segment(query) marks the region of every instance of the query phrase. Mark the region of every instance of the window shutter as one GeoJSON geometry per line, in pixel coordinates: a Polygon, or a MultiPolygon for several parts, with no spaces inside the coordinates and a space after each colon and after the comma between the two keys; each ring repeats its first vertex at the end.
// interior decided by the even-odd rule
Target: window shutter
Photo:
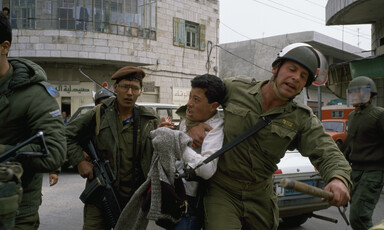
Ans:
{"type": "Polygon", "coordinates": [[[175,46],[179,46],[184,47],[185,45],[185,24],[185,20],[178,18],[175,17],[173,21],[174,21],[173,42],[173,43],[175,46]]]}
{"type": "Polygon", "coordinates": [[[200,24],[200,29],[199,33],[200,41],[199,49],[202,51],[206,50],[205,49],[205,29],[206,31],[205,27],[206,29],[205,25],[200,24]]]}

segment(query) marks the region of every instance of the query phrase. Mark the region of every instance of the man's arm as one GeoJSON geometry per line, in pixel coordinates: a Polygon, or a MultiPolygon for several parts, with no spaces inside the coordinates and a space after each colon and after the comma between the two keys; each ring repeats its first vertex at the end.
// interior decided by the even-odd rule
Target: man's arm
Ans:
{"type": "Polygon", "coordinates": [[[204,123],[200,123],[199,125],[193,127],[188,131],[188,135],[193,139],[193,142],[192,147],[197,148],[201,147],[204,139],[206,136],[206,131],[208,132],[212,130],[212,127],[204,123]]]}
{"type": "MultiPolygon", "coordinates": [[[[216,124],[216,125],[206,136],[202,145],[201,150],[201,154],[196,153],[193,149],[187,148],[183,156],[184,161],[188,163],[188,165],[194,168],[201,163],[210,156],[219,150],[220,150],[223,144],[224,135],[223,130],[223,123],[224,123],[223,119],[220,119],[220,122],[216,124]]],[[[208,179],[216,172],[217,164],[218,159],[216,159],[197,169],[196,170],[196,174],[204,179],[208,179]]]]}
{"type": "Polygon", "coordinates": [[[69,123],[66,127],[66,135],[68,147],[68,159],[71,165],[78,168],[78,172],[83,178],[87,178],[92,179],[93,177],[93,164],[87,160],[86,155],[83,154],[83,149],[82,144],[84,145],[90,138],[90,130],[95,127],[92,127],[93,117],[95,113],[92,109],[86,113],[78,117],[74,120],[69,123]]]}
{"type": "MultiPolygon", "coordinates": [[[[60,167],[64,163],[66,156],[66,149],[65,128],[62,121],[61,116],[56,116],[54,112],[60,110],[55,98],[50,95],[38,85],[33,85],[37,88],[30,92],[37,92],[29,102],[29,107],[26,116],[26,124],[28,125],[28,129],[31,135],[35,134],[39,131],[43,131],[46,144],[49,151],[49,155],[42,157],[32,157],[24,156],[19,159],[22,164],[24,169],[31,168],[38,172],[50,172],[60,167]]],[[[41,146],[37,144],[30,144],[19,150],[24,151],[41,152],[41,146]]]]}
{"type": "Polygon", "coordinates": [[[349,191],[351,184],[350,176],[351,168],[344,156],[340,151],[336,144],[330,136],[324,132],[323,126],[317,117],[313,116],[304,123],[302,131],[300,134],[298,148],[302,155],[308,156],[312,163],[319,171],[323,179],[327,184],[324,190],[334,192],[334,199],[328,203],[339,206],[347,204],[350,198],[349,191]]]}

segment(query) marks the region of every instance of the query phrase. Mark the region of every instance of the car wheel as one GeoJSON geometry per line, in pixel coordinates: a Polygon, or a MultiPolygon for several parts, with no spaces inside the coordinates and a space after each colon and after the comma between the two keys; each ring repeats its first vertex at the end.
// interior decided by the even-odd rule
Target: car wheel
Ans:
{"type": "Polygon", "coordinates": [[[303,215],[288,217],[286,217],[282,218],[283,222],[283,226],[288,227],[297,227],[301,225],[306,222],[309,217],[309,214],[303,214],[303,215]]]}
{"type": "Polygon", "coordinates": [[[337,140],[336,143],[339,148],[340,149],[341,149],[343,142],[341,140],[337,140]]]}

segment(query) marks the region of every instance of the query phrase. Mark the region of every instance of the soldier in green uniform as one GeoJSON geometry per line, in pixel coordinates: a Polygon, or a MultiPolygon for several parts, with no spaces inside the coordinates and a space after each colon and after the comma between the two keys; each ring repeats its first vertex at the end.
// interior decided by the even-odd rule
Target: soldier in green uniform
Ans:
{"type": "MultiPolygon", "coordinates": [[[[6,151],[31,137],[39,131],[43,131],[48,148],[49,154],[45,157],[28,157],[24,155],[15,160],[21,164],[24,172],[21,178],[23,192],[21,202],[18,209],[14,229],[37,229],[39,226],[39,219],[38,210],[42,200],[41,194],[43,173],[47,173],[58,168],[63,164],[66,154],[66,148],[65,129],[61,118],[61,114],[56,100],[53,96],[59,94],[52,86],[47,83],[47,76],[42,68],[29,60],[12,58],[6,58],[10,49],[12,38],[12,29],[6,16],[0,12],[0,127],[0,154],[6,151]]],[[[23,147],[20,151],[27,152],[41,152],[41,147],[37,144],[30,144],[23,147]]],[[[0,204],[0,210],[7,207],[14,207],[8,203],[4,206],[0,204]]],[[[0,219],[0,226],[4,220],[1,216],[0,219]]]]}
{"type": "MultiPolygon", "coordinates": [[[[217,171],[211,179],[207,193],[204,200],[206,229],[210,230],[215,229],[278,229],[278,214],[277,199],[272,184],[272,175],[277,169],[277,164],[284,155],[287,149],[298,149],[303,156],[307,156],[319,171],[323,179],[327,184],[324,190],[333,192],[334,198],[329,204],[339,206],[345,205],[349,201],[350,171],[350,166],[330,136],[324,132],[321,122],[312,112],[310,108],[293,100],[302,90],[306,86],[311,85],[320,64],[321,54],[310,46],[302,43],[287,46],[279,53],[277,58],[272,64],[272,78],[266,81],[258,82],[254,79],[246,77],[224,79],[227,89],[224,101],[224,143],[226,144],[252,126],[265,116],[277,114],[270,124],[243,142],[222,155],[219,159],[217,171]]],[[[197,145],[203,136],[201,132],[205,126],[199,126],[189,133],[197,145]]]]}
{"type": "MultiPolygon", "coordinates": [[[[68,157],[71,164],[77,167],[80,175],[85,178],[93,179],[93,165],[84,158],[82,145],[84,140],[93,140],[98,156],[102,159],[109,160],[114,174],[117,178],[113,185],[115,191],[122,209],[127,203],[137,188],[144,182],[150,167],[153,149],[150,138],[150,131],[156,129],[159,123],[159,118],[150,111],[144,107],[135,105],[136,100],[140,96],[142,87],[142,80],[146,74],[140,68],[128,66],[120,69],[110,78],[115,81],[114,90],[118,96],[106,99],[94,109],[75,119],[67,125],[68,157]],[[98,118],[99,116],[99,122],[94,121],[98,118]]],[[[92,204],[86,203],[84,209],[84,224],[83,229],[108,229],[106,219],[103,215],[103,210],[92,204]]]]}
{"type": "Polygon", "coordinates": [[[352,170],[351,177],[353,184],[351,192],[351,196],[350,217],[351,225],[354,230],[366,230],[372,227],[372,215],[381,193],[384,183],[384,146],[383,142],[384,132],[384,108],[372,105],[372,98],[377,95],[377,89],[375,84],[372,79],[364,76],[360,76],[351,81],[348,88],[348,104],[353,105],[356,109],[350,113],[348,119],[348,134],[345,143],[347,146],[344,152],[347,159],[351,164],[352,170]]]}

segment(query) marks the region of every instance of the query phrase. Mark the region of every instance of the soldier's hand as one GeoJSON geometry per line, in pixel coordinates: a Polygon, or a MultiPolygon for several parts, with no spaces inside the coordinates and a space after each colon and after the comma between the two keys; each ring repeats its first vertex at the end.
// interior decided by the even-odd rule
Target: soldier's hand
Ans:
{"type": "Polygon", "coordinates": [[[55,186],[53,185],[57,184],[58,180],[58,175],[54,173],[50,174],[49,175],[49,182],[50,186],[55,186]]]}
{"type": "Polygon", "coordinates": [[[79,174],[84,178],[93,179],[93,164],[85,160],[82,160],[77,166],[79,174]]]}
{"type": "Polygon", "coordinates": [[[202,123],[201,123],[198,125],[193,127],[188,131],[188,135],[193,139],[193,142],[192,147],[197,148],[201,147],[203,141],[206,135],[205,132],[206,131],[210,132],[208,131],[212,130],[212,127],[206,124],[202,123]]]}
{"type": "Polygon", "coordinates": [[[334,178],[328,183],[324,189],[325,191],[332,192],[333,194],[333,200],[329,201],[329,204],[335,206],[339,207],[342,206],[347,205],[348,201],[350,200],[350,196],[349,191],[345,184],[340,180],[336,178],[334,178]]]}
{"type": "Polygon", "coordinates": [[[158,128],[163,127],[169,128],[171,129],[175,129],[176,126],[175,125],[172,121],[172,117],[166,117],[168,118],[163,117],[161,118],[162,122],[158,125],[158,128]]]}
{"type": "Polygon", "coordinates": [[[84,157],[87,161],[91,161],[91,159],[89,155],[85,152],[83,152],[83,155],[84,157]]]}

